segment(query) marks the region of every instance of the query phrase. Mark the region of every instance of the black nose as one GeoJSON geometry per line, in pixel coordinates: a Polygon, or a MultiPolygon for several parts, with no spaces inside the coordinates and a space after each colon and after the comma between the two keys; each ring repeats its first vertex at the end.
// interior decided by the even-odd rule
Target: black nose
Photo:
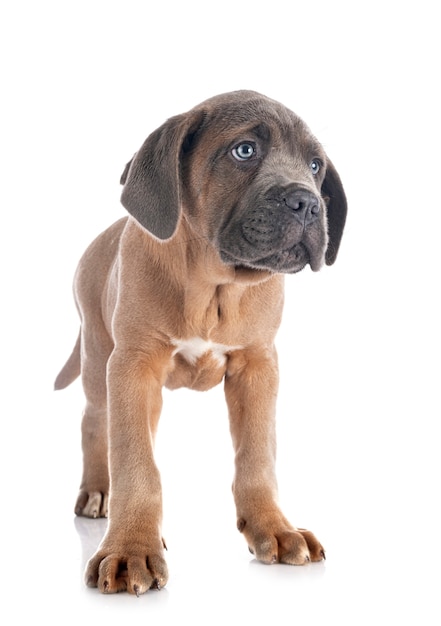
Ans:
{"type": "Polygon", "coordinates": [[[293,210],[295,216],[302,224],[307,225],[316,220],[320,214],[320,203],[318,197],[308,190],[300,189],[296,189],[286,192],[283,199],[287,207],[293,210]]]}

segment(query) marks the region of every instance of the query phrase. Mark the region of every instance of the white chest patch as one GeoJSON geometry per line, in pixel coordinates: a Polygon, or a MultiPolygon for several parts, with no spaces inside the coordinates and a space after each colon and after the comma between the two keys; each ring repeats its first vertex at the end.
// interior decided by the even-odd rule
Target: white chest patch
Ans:
{"type": "Polygon", "coordinates": [[[239,349],[241,349],[241,346],[230,346],[205,340],[199,337],[195,337],[187,340],[172,340],[172,344],[177,348],[173,351],[173,356],[179,353],[189,364],[194,365],[200,357],[208,352],[211,352],[213,358],[218,362],[219,366],[223,366],[226,361],[226,353],[239,349]]]}

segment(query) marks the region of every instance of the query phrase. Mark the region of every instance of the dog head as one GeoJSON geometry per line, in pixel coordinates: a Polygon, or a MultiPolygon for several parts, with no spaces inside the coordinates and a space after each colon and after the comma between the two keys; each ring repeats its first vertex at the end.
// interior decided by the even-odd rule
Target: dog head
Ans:
{"type": "Polygon", "coordinates": [[[185,114],[173,117],[151,134],[126,168],[120,180],[124,186],[121,200],[126,209],[147,231],[160,240],[169,240],[183,221],[197,236],[205,238],[216,248],[222,261],[235,267],[286,273],[297,272],[309,263],[313,270],[318,270],[325,261],[329,265],[335,261],[344,227],[347,207],[345,194],[338,174],[322,147],[299,117],[278,102],[251,91],[239,91],[211,98],[185,114]]]}

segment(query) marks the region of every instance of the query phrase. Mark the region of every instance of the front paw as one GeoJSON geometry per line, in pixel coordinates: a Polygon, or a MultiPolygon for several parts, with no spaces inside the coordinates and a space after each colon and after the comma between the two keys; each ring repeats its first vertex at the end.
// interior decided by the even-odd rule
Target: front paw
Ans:
{"type": "Polygon", "coordinates": [[[168,572],[166,563],[162,556],[162,549],[152,550],[138,546],[129,546],[106,550],[105,543],[88,562],[85,573],[85,582],[88,587],[97,587],[101,593],[114,593],[122,591],[127,591],[138,596],[153,588],[160,589],[166,585],[168,578],[168,572]]]}
{"type": "Polygon", "coordinates": [[[311,561],[316,562],[326,558],[324,549],[313,533],[304,529],[295,529],[289,525],[278,522],[263,529],[248,522],[243,518],[239,518],[238,523],[238,530],[243,533],[248,543],[250,551],[260,561],[264,563],[282,563],[294,565],[303,565],[311,561]]]}

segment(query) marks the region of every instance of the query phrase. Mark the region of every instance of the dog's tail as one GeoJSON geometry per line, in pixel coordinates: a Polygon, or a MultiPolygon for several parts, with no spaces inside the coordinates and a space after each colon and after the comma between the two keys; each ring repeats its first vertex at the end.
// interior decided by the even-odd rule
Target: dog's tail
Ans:
{"type": "Polygon", "coordinates": [[[54,389],[59,390],[66,388],[69,385],[81,374],[81,362],[80,358],[81,342],[81,333],[79,333],[75,346],[70,356],[55,380],[54,389]]]}

